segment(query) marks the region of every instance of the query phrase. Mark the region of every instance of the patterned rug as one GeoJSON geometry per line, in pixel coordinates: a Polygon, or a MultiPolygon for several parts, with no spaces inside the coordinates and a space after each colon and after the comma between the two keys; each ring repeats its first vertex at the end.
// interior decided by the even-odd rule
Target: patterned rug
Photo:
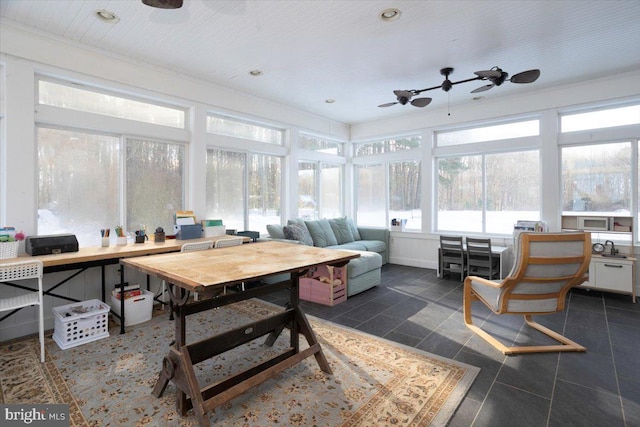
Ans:
{"type": "MultiPolygon", "coordinates": [[[[326,375],[311,357],[219,407],[210,416],[212,425],[237,426],[431,426],[445,426],[478,373],[479,369],[308,316],[334,374],[326,375]]],[[[68,403],[72,426],[193,426],[198,424],[191,410],[183,418],[175,412],[175,387],[170,383],[161,399],[150,394],[163,360],[174,335],[173,322],[168,320],[167,312],[160,311],[150,322],[128,327],[126,335],[120,335],[114,324],[110,329],[110,337],[62,351],[50,337],[46,338],[46,364],[39,363],[37,337],[0,346],[0,403],[68,403]]],[[[213,331],[227,330],[280,310],[274,306],[255,299],[188,317],[188,343],[209,335],[213,331]]],[[[195,366],[196,374],[201,386],[244,369],[288,344],[288,330],[284,330],[274,347],[263,346],[264,337],[195,366]]],[[[305,348],[306,340],[301,337],[301,347],[305,348]]]]}

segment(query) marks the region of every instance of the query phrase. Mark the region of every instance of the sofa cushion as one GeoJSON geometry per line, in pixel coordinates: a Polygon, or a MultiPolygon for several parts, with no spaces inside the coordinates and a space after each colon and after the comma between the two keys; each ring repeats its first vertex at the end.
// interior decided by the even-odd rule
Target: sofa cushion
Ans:
{"type": "Polygon", "coordinates": [[[347,217],[338,218],[330,219],[329,222],[338,244],[349,243],[355,240],[352,232],[350,227],[347,222],[347,217]]]}
{"type": "Polygon", "coordinates": [[[266,227],[270,237],[277,239],[285,239],[284,231],[283,230],[283,226],[279,224],[268,224],[266,227]]]}
{"type": "Polygon", "coordinates": [[[384,253],[387,249],[385,242],[376,240],[360,240],[356,242],[366,247],[366,251],[367,251],[379,253],[384,253]]]}
{"type": "Polygon", "coordinates": [[[359,242],[353,241],[355,242],[346,243],[341,245],[329,246],[325,247],[328,249],[347,250],[367,251],[366,247],[359,242]]]}
{"type": "Polygon", "coordinates": [[[351,278],[356,277],[373,270],[380,269],[382,265],[382,258],[379,253],[369,252],[360,252],[360,257],[350,260],[348,264],[348,277],[351,278]]]}
{"type": "Polygon", "coordinates": [[[336,245],[338,244],[337,240],[330,225],[328,220],[324,219],[323,220],[305,221],[305,223],[312,237],[314,246],[323,248],[327,246],[336,245]]]}
{"type": "Polygon", "coordinates": [[[356,225],[352,219],[347,217],[346,221],[352,233],[354,240],[361,240],[361,237],[358,229],[356,225]]]}
{"type": "Polygon", "coordinates": [[[283,227],[283,232],[286,239],[291,240],[296,240],[300,241],[303,245],[313,246],[314,244],[313,240],[308,230],[304,225],[298,224],[291,224],[283,227]]]}

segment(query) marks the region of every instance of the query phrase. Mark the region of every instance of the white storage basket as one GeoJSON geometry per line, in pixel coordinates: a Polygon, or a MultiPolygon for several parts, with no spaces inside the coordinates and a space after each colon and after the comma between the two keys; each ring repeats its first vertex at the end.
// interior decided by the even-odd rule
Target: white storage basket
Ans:
{"type": "MultiPolygon", "coordinates": [[[[151,320],[153,307],[154,295],[152,292],[142,289],[142,294],[125,299],[125,326],[131,326],[151,320]]],[[[121,301],[113,293],[111,296],[111,309],[119,316],[121,312],[121,301]]],[[[118,318],[114,319],[119,322],[118,318]]]]}
{"type": "Polygon", "coordinates": [[[12,241],[10,242],[0,242],[0,259],[5,259],[14,258],[18,256],[19,241],[12,241]]]}
{"type": "Polygon", "coordinates": [[[96,299],[52,308],[55,318],[55,326],[53,338],[62,350],[70,348],[83,344],[101,339],[109,336],[108,327],[108,314],[110,310],[109,306],[99,300],[96,299]]]}

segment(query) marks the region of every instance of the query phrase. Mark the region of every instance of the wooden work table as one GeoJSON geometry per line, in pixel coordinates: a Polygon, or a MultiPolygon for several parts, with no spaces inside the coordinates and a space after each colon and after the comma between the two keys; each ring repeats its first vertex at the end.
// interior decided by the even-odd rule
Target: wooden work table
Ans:
{"type": "Polygon", "coordinates": [[[164,358],[162,369],[152,393],[157,397],[161,397],[170,381],[176,386],[176,408],[179,414],[183,415],[192,407],[200,426],[210,426],[208,414],[217,407],[286,369],[313,355],[323,372],[332,373],[329,365],[306,317],[299,305],[298,277],[311,267],[325,264],[343,267],[349,260],[360,256],[357,252],[327,249],[271,241],[218,249],[214,251],[201,251],[122,259],[122,265],[166,280],[170,287],[170,294],[176,314],[175,325],[175,344],[164,358]],[[289,289],[289,303],[281,312],[194,343],[186,343],[187,316],[251,298],[283,290],[289,289]],[[272,346],[285,327],[290,328],[290,343],[288,347],[271,358],[230,377],[201,388],[192,366],[267,334],[265,345],[272,346]],[[238,292],[223,292],[229,285],[256,280],[289,272],[292,280],[270,284],[265,284],[238,292]],[[187,303],[189,292],[195,292],[206,297],[196,302],[187,303]],[[306,350],[300,350],[299,333],[304,336],[310,345],[306,350]]]}

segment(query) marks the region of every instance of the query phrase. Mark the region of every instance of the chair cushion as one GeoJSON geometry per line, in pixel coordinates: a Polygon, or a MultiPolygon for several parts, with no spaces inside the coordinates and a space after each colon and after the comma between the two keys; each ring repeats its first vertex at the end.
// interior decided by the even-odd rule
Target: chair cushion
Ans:
{"type": "Polygon", "coordinates": [[[313,240],[313,244],[314,246],[323,248],[327,246],[336,245],[338,244],[337,240],[334,234],[330,224],[328,220],[324,219],[323,220],[305,221],[305,223],[313,240]]]}
{"type": "Polygon", "coordinates": [[[350,226],[348,225],[346,216],[341,218],[330,219],[329,223],[336,238],[338,244],[349,243],[355,240],[350,226]]]}
{"type": "Polygon", "coordinates": [[[291,224],[284,227],[283,230],[285,238],[289,240],[298,240],[303,244],[309,246],[313,246],[314,244],[313,240],[309,232],[305,226],[298,224],[291,224]]]}
{"type": "Polygon", "coordinates": [[[279,224],[268,224],[266,227],[270,237],[278,239],[285,239],[284,231],[283,230],[283,226],[279,224]]]}

